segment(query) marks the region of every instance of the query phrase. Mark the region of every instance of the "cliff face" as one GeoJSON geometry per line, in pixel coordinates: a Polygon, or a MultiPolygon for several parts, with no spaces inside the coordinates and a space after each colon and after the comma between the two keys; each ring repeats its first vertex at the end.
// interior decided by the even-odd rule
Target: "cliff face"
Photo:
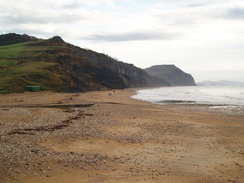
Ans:
{"type": "Polygon", "coordinates": [[[94,64],[102,68],[106,68],[113,72],[118,74],[120,78],[124,81],[127,87],[142,87],[149,86],[147,87],[158,86],[169,86],[169,83],[167,82],[163,79],[156,78],[149,75],[148,73],[141,69],[136,67],[132,64],[129,64],[118,61],[112,58],[107,55],[95,52],[90,50],[80,49],[78,48],[76,53],[75,54],[82,58],[86,60],[90,60],[94,64]]]}
{"type": "Polygon", "coordinates": [[[164,79],[172,86],[194,86],[196,85],[193,77],[189,74],[184,72],[178,68],[174,65],[158,65],[147,68],[144,70],[149,73],[152,76],[164,79]]]}
{"type": "Polygon", "coordinates": [[[42,89],[46,90],[70,92],[75,92],[95,90],[115,89],[119,89],[131,87],[166,86],[169,85],[167,81],[150,76],[147,72],[132,65],[120,62],[106,55],[74,46],[63,41],[60,37],[56,36],[50,39],[44,40],[34,38],[30,36],[12,34],[11,39],[6,39],[6,35],[1,35],[0,40],[4,38],[4,42],[5,46],[0,46],[0,74],[1,78],[0,83],[0,92],[4,93],[11,92],[17,92],[23,90],[26,85],[40,85],[42,89]],[[14,40],[14,36],[18,38],[18,40],[14,40]],[[16,43],[18,44],[10,44],[11,42],[16,43]]]}

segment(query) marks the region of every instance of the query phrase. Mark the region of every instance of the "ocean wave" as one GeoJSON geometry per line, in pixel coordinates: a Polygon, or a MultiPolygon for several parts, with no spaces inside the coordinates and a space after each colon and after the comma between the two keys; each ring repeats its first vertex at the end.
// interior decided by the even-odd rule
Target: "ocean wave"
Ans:
{"type": "Polygon", "coordinates": [[[133,96],[133,98],[159,104],[189,104],[220,105],[233,105],[244,106],[244,99],[243,95],[244,91],[244,87],[240,87],[228,86],[225,87],[221,86],[192,86],[190,87],[165,87],[154,89],[148,89],[137,91],[137,95],[133,96]]]}
{"type": "Polygon", "coordinates": [[[196,101],[192,101],[180,100],[159,100],[161,101],[157,101],[156,103],[161,104],[196,104],[196,101]]]}

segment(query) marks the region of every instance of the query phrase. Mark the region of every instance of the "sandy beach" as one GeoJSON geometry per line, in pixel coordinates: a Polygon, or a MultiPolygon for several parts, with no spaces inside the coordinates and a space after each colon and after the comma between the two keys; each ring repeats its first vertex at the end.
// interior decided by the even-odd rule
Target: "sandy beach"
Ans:
{"type": "Polygon", "coordinates": [[[0,183],[120,183],[212,183],[244,183],[244,115],[219,112],[214,110],[209,110],[207,106],[181,105],[158,105],[133,99],[129,96],[135,95],[135,89],[100,91],[81,93],[61,93],[43,92],[0,95],[0,183]]]}

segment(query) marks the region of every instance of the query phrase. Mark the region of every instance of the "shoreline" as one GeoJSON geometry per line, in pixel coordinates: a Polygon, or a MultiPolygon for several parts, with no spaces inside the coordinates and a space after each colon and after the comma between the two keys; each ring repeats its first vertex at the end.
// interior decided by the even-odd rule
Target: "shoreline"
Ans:
{"type": "MultiPolygon", "coordinates": [[[[205,101],[205,102],[196,101],[178,100],[169,100],[155,101],[155,102],[148,100],[143,99],[143,97],[136,97],[138,93],[137,91],[144,90],[152,89],[156,89],[165,88],[163,87],[159,87],[155,88],[141,88],[137,89],[135,94],[131,96],[132,98],[146,102],[149,102],[156,105],[160,105],[169,107],[174,108],[187,108],[187,110],[196,110],[204,112],[217,113],[219,113],[229,115],[235,115],[244,116],[244,105],[242,104],[237,104],[217,103],[213,103],[205,101]]],[[[190,86],[176,86],[177,88],[182,87],[186,87],[188,88],[190,86]]]]}
{"type": "Polygon", "coordinates": [[[53,182],[75,183],[86,182],[104,182],[108,183],[137,182],[151,183],[156,182],[175,183],[186,182],[233,182],[240,183],[244,181],[243,169],[244,115],[233,115],[199,110],[195,107],[158,105],[131,98],[136,89],[126,89],[124,90],[100,91],[81,93],[59,93],[47,92],[0,95],[0,146],[0,175],[6,183],[53,182]],[[47,107],[28,108],[27,105],[38,105],[47,107]],[[60,109],[61,105],[67,106],[60,109]],[[23,107],[13,107],[18,105],[23,107]]]}

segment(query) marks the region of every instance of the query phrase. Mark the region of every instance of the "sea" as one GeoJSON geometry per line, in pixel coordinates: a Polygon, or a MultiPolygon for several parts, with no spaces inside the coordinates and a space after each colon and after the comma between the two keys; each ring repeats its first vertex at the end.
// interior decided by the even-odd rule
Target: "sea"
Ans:
{"type": "Polygon", "coordinates": [[[146,89],[138,90],[136,95],[132,96],[132,98],[150,102],[156,104],[166,105],[181,104],[190,104],[188,105],[194,104],[207,106],[213,109],[228,109],[232,110],[234,109],[240,112],[244,112],[244,85],[236,86],[237,85],[229,86],[212,85],[208,86],[192,86],[170,87],[163,87],[151,89],[146,89]]]}

